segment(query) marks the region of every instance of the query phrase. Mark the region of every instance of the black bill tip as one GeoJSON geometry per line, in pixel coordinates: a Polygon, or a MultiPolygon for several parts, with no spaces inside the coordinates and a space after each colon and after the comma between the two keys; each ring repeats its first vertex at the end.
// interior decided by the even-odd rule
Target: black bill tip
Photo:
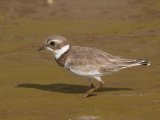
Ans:
{"type": "Polygon", "coordinates": [[[40,51],[45,50],[45,46],[43,46],[36,51],[40,51]]]}

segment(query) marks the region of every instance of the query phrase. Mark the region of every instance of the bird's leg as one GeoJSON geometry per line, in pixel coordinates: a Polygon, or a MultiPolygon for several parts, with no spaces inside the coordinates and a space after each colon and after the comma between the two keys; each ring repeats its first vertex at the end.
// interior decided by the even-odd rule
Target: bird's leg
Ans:
{"type": "Polygon", "coordinates": [[[102,86],[103,88],[104,82],[100,77],[96,77],[96,78],[99,82],[101,88],[102,86]]]}
{"type": "Polygon", "coordinates": [[[91,89],[93,89],[94,88],[93,79],[90,78],[89,80],[91,89]]]}
{"type": "Polygon", "coordinates": [[[101,80],[100,82],[99,80],[100,87],[103,87],[104,83],[105,82],[101,80]]]}
{"type": "Polygon", "coordinates": [[[103,86],[104,82],[102,81],[100,77],[96,77],[96,80],[100,81],[99,82],[99,84],[93,88],[92,88],[89,90],[87,92],[84,96],[85,97],[90,97],[88,96],[92,95],[93,92],[99,88],[103,86]]]}
{"type": "Polygon", "coordinates": [[[91,83],[91,88],[92,90],[95,86],[94,87],[93,83],[91,83]]]}
{"type": "Polygon", "coordinates": [[[88,96],[92,95],[92,93],[96,90],[101,87],[101,83],[98,84],[98,85],[93,88],[92,88],[89,90],[87,92],[84,96],[85,97],[90,97],[88,96]]]}

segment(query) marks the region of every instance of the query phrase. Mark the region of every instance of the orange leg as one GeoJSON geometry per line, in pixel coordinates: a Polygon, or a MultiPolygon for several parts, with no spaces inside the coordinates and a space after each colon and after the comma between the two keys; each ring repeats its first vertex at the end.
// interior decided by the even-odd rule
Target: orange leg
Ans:
{"type": "MultiPolygon", "coordinates": [[[[85,95],[84,96],[84,97],[88,97],[92,95],[94,91],[101,87],[103,87],[104,82],[103,81],[99,81],[99,84],[98,85],[94,87],[91,87],[91,89],[87,91],[85,95]]],[[[92,84],[90,85],[92,86],[92,84]]]]}

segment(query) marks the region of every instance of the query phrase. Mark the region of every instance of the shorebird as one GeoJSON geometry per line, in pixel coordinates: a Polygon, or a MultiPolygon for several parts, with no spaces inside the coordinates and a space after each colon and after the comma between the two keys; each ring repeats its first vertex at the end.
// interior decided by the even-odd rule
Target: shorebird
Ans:
{"type": "Polygon", "coordinates": [[[94,91],[103,86],[104,83],[101,78],[102,76],[116,72],[121,70],[127,68],[135,66],[143,65],[145,66],[150,65],[150,62],[144,59],[126,59],[118,56],[114,56],[103,51],[95,48],[85,47],[78,46],[74,46],[70,45],[68,40],[64,37],[59,35],[54,35],[47,38],[49,39],[46,40],[44,45],[39,49],[38,48],[39,51],[44,50],[48,50],[54,54],[55,60],[57,63],[57,64],[73,73],[77,75],[82,76],[89,78],[89,79],[91,83],[91,89],[87,91],[84,97],[87,97],[91,95],[94,91]],[[95,86],[93,84],[93,79],[97,80],[99,84],[95,86]]]}

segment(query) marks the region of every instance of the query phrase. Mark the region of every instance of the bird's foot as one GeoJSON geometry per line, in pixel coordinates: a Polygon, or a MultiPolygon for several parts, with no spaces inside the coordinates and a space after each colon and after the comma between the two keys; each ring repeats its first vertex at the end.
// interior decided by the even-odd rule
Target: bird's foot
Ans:
{"type": "Polygon", "coordinates": [[[93,93],[91,94],[86,94],[82,97],[85,98],[93,96],[96,96],[98,94],[93,93]]]}
{"type": "Polygon", "coordinates": [[[94,95],[96,95],[92,93],[100,87],[99,85],[95,87],[90,89],[91,90],[88,90],[86,94],[85,93],[84,98],[94,95]]]}

